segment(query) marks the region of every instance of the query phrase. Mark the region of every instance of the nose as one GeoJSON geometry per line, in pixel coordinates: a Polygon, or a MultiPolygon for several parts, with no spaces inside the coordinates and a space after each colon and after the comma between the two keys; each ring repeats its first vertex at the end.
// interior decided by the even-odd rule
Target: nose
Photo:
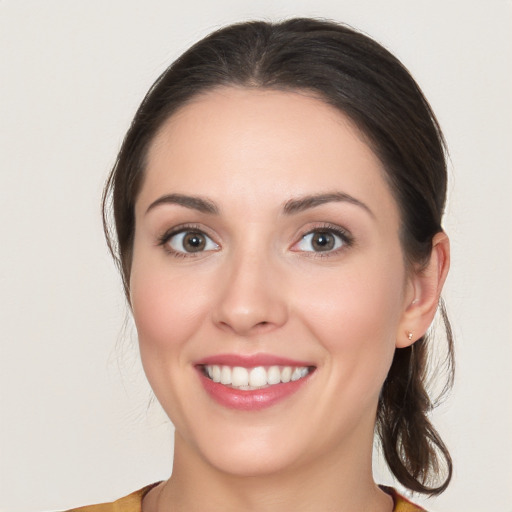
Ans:
{"type": "Polygon", "coordinates": [[[219,288],[218,298],[213,317],[215,324],[222,329],[245,337],[271,331],[284,325],[288,318],[288,307],[282,274],[270,258],[255,254],[248,254],[238,257],[234,255],[224,269],[219,288]]]}

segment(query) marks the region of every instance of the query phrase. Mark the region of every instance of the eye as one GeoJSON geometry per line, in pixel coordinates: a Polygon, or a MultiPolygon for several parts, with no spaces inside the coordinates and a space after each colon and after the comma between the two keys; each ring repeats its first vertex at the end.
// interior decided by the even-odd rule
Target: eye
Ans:
{"type": "Polygon", "coordinates": [[[330,230],[322,229],[318,230],[312,231],[304,235],[300,241],[296,245],[296,250],[307,252],[333,252],[345,245],[349,245],[350,241],[347,236],[342,232],[338,232],[337,230],[329,229],[330,230]]]}
{"type": "Polygon", "coordinates": [[[171,252],[180,253],[194,253],[217,250],[219,247],[214,241],[203,232],[194,230],[182,230],[182,231],[169,235],[164,242],[171,250],[171,252]]]}

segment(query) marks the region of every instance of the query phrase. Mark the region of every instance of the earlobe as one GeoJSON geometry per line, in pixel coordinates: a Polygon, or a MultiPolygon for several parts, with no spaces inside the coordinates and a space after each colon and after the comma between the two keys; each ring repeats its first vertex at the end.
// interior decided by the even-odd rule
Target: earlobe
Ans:
{"type": "Polygon", "coordinates": [[[443,232],[439,232],[432,238],[432,248],[430,258],[426,265],[415,271],[410,278],[411,291],[409,295],[413,297],[406,306],[398,331],[396,344],[397,348],[403,348],[409,346],[424,335],[431,324],[437,310],[443,286],[448,273],[450,261],[450,249],[448,236],[443,232]]]}

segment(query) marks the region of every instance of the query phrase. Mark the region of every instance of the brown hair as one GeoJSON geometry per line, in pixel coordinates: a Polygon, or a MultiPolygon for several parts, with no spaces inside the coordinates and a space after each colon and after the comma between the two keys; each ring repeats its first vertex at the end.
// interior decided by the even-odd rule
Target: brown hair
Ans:
{"type": "MultiPolygon", "coordinates": [[[[273,89],[309,91],[349,116],[365,136],[384,166],[387,179],[401,212],[401,243],[408,264],[421,265],[429,260],[434,235],[442,230],[441,221],[445,202],[447,181],[444,139],[434,114],[417,84],[400,61],[375,41],[347,26],[328,21],[302,18],[276,23],[258,21],[235,24],[216,31],[194,45],[170,66],[155,82],[142,102],[127,133],[106,186],[103,201],[104,225],[109,247],[121,271],[125,292],[129,298],[129,282],[135,224],[134,205],[143,177],[148,147],[163,123],[178,109],[199,94],[218,87],[232,85],[273,89]],[[110,207],[113,211],[114,230],[108,220],[110,207]]],[[[376,428],[386,460],[392,472],[404,486],[414,491],[434,495],[445,490],[452,476],[452,464],[449,452],[427,416],[436,402],[425,389],[429,372],[429,340],[427,334],[410,347],[397,349],[379,399],[376,428]]],[[[453,381],[453,340],[444,305],[441,301],[440,309],[448,341],[446,391],[453,381]]]]}

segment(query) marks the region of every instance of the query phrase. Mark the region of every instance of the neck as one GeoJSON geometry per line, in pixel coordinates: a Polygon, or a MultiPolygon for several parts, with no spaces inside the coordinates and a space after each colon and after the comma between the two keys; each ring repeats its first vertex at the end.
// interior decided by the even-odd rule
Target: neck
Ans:
{"type": "Polygon", "coordinates": [[[172,477],[149,494],[144,503],[144,512],[205,512],[279,512],[283,510],[306,511],[328,511],[352,512],[359,511],[392,512],[392,499],[375,485],[372,475],[371,458],[371,442],[369,450],[356,445],[347,450],[342,449],[329,453],[317,463],[298,465],[273,474],[243,476],[227,473],[218,469],[199,457],[188,443],[177,434],[175,440],[175,451],[172,477]]]}

